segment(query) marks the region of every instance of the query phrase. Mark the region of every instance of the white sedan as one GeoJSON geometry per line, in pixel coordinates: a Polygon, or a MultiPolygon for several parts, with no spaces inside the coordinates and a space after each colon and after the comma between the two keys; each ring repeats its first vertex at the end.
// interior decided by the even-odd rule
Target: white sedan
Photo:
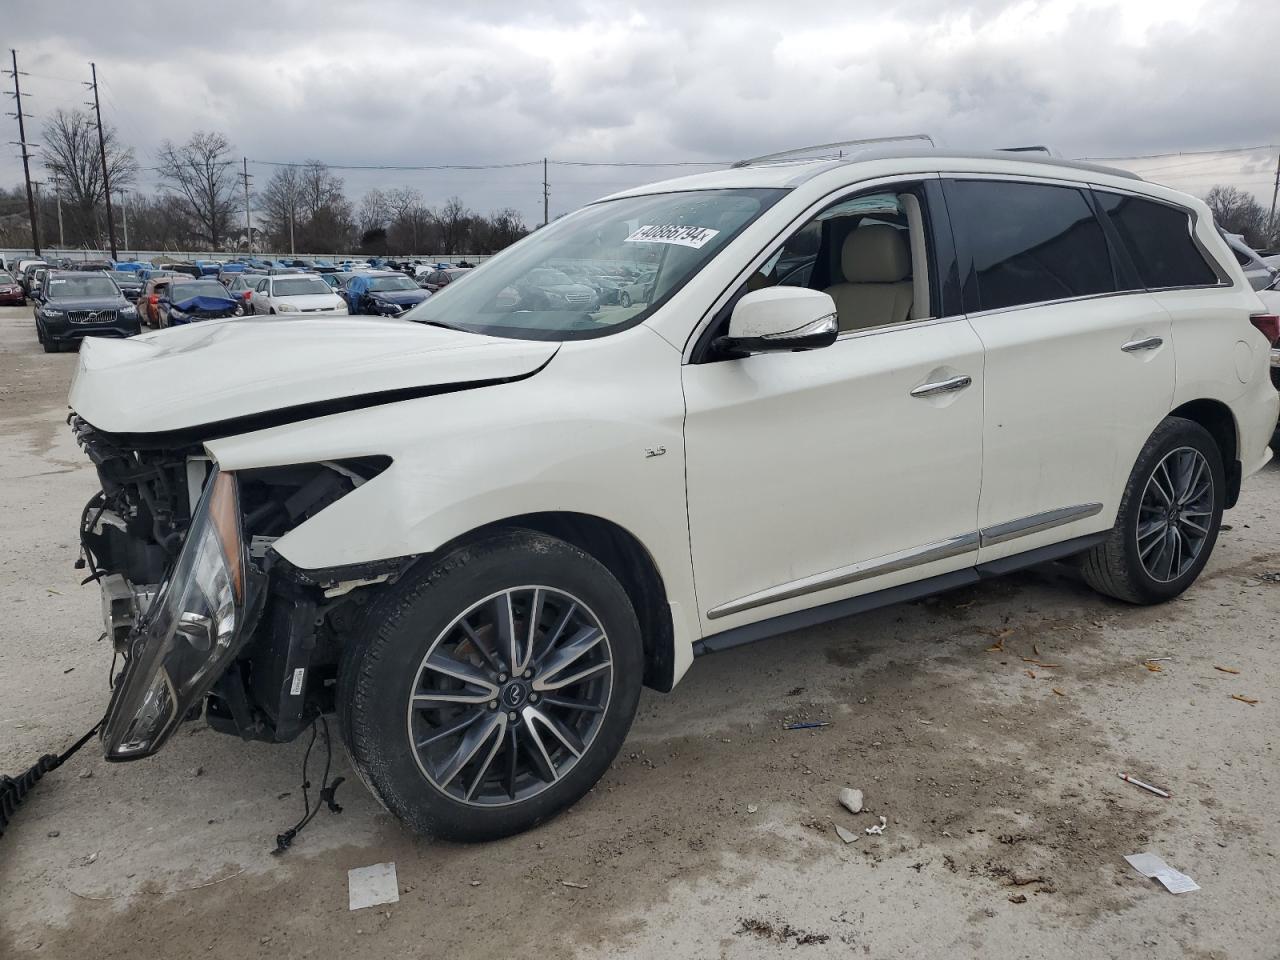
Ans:
{"type": "Polygon", "coordinates": [[[254,286],[248,302],[248,312],[255,314],[271,314],[292,313],[344,315],[348,313],[346,302],[338,295],[317,275],[293,275],[264,276],[254,286]]]}

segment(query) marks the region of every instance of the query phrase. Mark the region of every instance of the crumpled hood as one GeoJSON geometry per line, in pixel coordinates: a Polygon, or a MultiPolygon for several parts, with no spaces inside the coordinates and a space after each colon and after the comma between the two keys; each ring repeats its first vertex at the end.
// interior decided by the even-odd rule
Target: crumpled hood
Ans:
{"type": "Polygon", "coordinates": [[[191,312],[196,310],[215,311],[230,310],[235,308],[236,301],[229,296],[221,297],[198,295],[173,304],[175,308],[184,312],[191,312]]]}
{"type": "Polygon", "coordinates": [[[516,378],[534,373],[556,353],[559,343],[496,338],[428,326],[401,319],[339,316],[295,317],[276,315],[210,321],[166,329],[123,340],[88,338],[82,344],[69,398],[71,409],[99,430],[117,433],[151,433],[178,430],[348,398],[385,394],[399,400],[398,392],[516,378]]]}

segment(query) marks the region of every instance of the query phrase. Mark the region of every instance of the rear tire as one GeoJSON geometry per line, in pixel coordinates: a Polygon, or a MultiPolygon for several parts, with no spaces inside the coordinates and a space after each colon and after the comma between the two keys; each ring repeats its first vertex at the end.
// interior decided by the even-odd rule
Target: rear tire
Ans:
{"type": "Polygon", "coordinates": [[[1087,583],[1099,592],[1130,603],[1147,605],[1166,601],[1184,592],[1200,574],[1216,543],[1225,502],[1226,482],[1221,453],[1212,436],[1198,423],[1170,416],[1157,427],[1140,453],[1123,494],[1116,523],[1106,540],[1081,556],[1081,572],[1087,583]]]}
{"type": "Polygon", "coordinates": [[[486,841],[521,832],[555,816],[581,798],[607,770],[631,726],[641,687],[643,656],[639,624],[626,592],[604,565],[569,543],[532,531],[508,530],[460,548],[389,588],[373,605],[343,652],[337,692],[338,722],[355,767],[383,805],[416,831],[461,841],[486,841]]]}

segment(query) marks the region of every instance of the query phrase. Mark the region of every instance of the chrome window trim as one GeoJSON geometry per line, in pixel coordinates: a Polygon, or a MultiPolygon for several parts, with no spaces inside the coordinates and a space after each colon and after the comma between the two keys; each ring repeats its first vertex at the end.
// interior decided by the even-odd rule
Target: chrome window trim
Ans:
{"type": "MultiPolygon", "coordinates": [[[[908,185],[941,178],[936,171],[917,173],[905,173],[873,178],[846,184],[832,190],[819,199],[806,206],[801,213],[791,219],[713,300],[691,331],[685,342],[682,352],[682,365],[690,364],[693,352],[706,329],[734,293],[755,271],[772,257],[797,229],[822,210],[833,203],[865,191],[896,185],[908,185]]],[[[877,331],[901,328],[903,324],[872,328],[877,331]]],[[[947,320],[961,319],[963,314],[940,319],[947,320]]],[[[919,323],[933,322],[933,319],[922,319],[919,323]]],[[[845,339],[843,332],[839,339],[845,339]]]]}

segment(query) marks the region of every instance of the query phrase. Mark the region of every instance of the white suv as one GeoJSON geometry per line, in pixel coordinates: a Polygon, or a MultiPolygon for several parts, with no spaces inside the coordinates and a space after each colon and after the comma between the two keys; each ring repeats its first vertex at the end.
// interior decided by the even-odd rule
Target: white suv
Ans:
{"type": "Polygon", "coordinates": [[[416,829],[471,840],[526,830],[576,801],[601,777],[625,738],[643,685],[669,691],[699,655],[1049,560],[1073,559],[1098,591],[1138,604],[1178,596],[1201,572],[1243,478],[1265,464],[1279,404],[1267,370],[1278,319],[1265,313],[1200,201],[1112,169],[1008,153],[961,154],[878,146],[848,149],[842,158],[758,162],[616,194],[541,229],[399,319],[274,324],[218,320],[119,341],[87,341],[71,391],[74,426],[104,483],[83,517],[82,543],[105,594],[109,631],[125,658],[101,736],[109,760],[148,756],[190,717],[247,738],[287,741],[332,710],[355,765],[384,804],[416,829]],[[645,297],[625,305],[594,294],[579,301],[539,288],[539,276],[570,274],[588,290],[648,275],[645,297]]]}

